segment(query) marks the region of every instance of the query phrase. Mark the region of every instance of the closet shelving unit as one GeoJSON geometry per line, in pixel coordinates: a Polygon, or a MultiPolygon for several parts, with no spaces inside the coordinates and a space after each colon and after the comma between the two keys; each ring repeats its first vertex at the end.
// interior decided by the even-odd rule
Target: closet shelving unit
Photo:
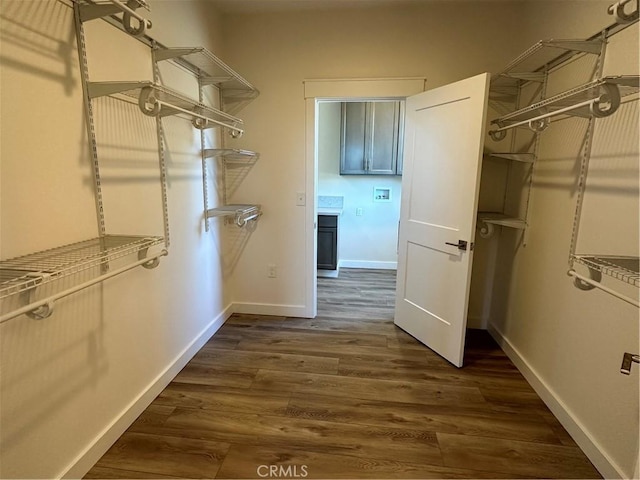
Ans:
{"type": "MultiPolygon", "coordinates": [[[[593,55],[600,58],[604,50],[605,42],[602,37],[587,39],[548,39],[537,42],[513,60],[499,73],[492,76],[489,95],[489,103],[500,116],[491,123],[497,127],[488,132],[494,141],[504,140],[508,130],[516,127],[525,126],[534,131],[536,136],[529,151],[521,152],[516,149],[515,134],[511,141],[511,151],[489,153],[489,157],[503,159],[514,164],[529,164],[526,200],[523,218],[511,217],[500,212],[479,212],[478,217],[481,236],[487,238],[493,235],[497,226],[515,229],[526,233],[529,205],[529,195],[539,142],[538,135],[547,124],[546,116],[541,120],[535,117],[553,112],[568,106],[563,98],[554,103],[549,99],[544,99],[549,71],[559,66],[578,55],[593,55]],[[536,87],[539,101],[523,108],[518,108],[523,99],[523,89],[532,85],[536,87]]],[[[575,98],[579,97],[580,93],[575,92],[575,98]]],[[[600,87],[593,87],[591,93],[600,87]]]]}
{"type": "MultiPolygon", "coordinates": [[[[154,268],[158,266],[160,257],[167,255],[168,235],[167,229],[164,236],[150,235],[116,235],[107,233],[105,222],[100,172],[93,116],[92,96],[88,94],[88,73],[83,26],[84,22],[107,17],[117,18],[125,32],[138,36],[151,27],[151,22],[136,12],[140,8],[149,10],[145,0],[129,0],[125,3],[118,0],[92,1],[85,0],[75,0],[74,5],[81,73],[85,95],[85,113],[92,160],[94,187],[99,235],[93,238],[0,261],[0,300],[11,305],[11,310],[0,316],[0,324],[24,314],[35,319],[47,318],[53,313],[54,303],[60,299],[139,266],[154,268]],[[55,293],[43,299],[36,299],[37,290],[47,285],[54,287],[55,293]],[[63,285],[59,281],[83,272],[88,279],[80,283],[72,281],[63,285]],[[115,269],[113,262],[122,258],[122,265],[115,269]],[[122,13],[122,19],[115,16],[122,13]]],[[[166,219],[166,201],[163,206],[166,219]]]]}
{"type": "MultiPolygon", "coordinates": [[[[199,104],[202,105],[204,100],[204,89],[211,85],[218,89],[222,111],[216,110],[237,122],[232,125],[222,125],[228,128],[232,137],[236,138],[242,135],[244,131],[238,127],[243,122],[230,114],[238,111],[259,95],[259,91],[249,82],[210,51],[202,47],[186,47],[170,48],[154,43],[152,52],[156,70],[159,62],[171,61],[187,70],[198,78],[199,92],[199,104]]],[[[260,156],[254,151],[223,148],[214,149],[206,148],[205,134],[201,132],[202,170],[205,231],[210,230],[209,219],[221,217],[239,227],[243,227],[250,221],[256,221],[262,214],[261,205],[228,204],[226,186],[227,169],[231,166],[252,166],[260,156]],[[223,185],[222,190],[222,206],[212,207],[208,190],[207,163],[209,159],[221,159],[223,185]]]]}
{"type": "MultiPolygon", "coordinates": [[[[636,257],[577,253],[576,248],[591,151],[591,145],[596,119],[612,115],[616,112],[624,97],[638,94],[640,90],[640,75],[603,76],[603,59],[608,37],[639,21],[638,0],[635,1],[635,11],[625,11],[625,5],[634,3],[630,0],[621,0],[609,7],[608,12],[614,16],[617,22],[591,38],[584,40],[544,40],[537,43],[509,64],[504,71],[492,78],[490,97],[491,105],[501,116],[491,122],[494,127],[488,134],[496,141],[504,139],[508,130],[523,127],[529,128],[536,136],[533,153],[495,153],[490,156],[528,162],[535,166],[539,135],[548,127],[552,118],[562,118],[576,116],[588,119],[587,147],[583,149],[578,183],[579,187],[570,248],[568,275],[574,278],[574,285],[583,290],[600,289],[640,308],[638,298],[629,297],[612,288],[601,283],[603,275],[640,288],[640,259],[636,257]],[[578,54],[598,56],[593,80],[545,99],[546,82],[549,71],[560,66],[578,54]],[[510,105],[518,106],[523,86],[531,82],[541,83],[541,99],[525,107],[508,109],[510,105]],[[588,278],[576,272],[575,265],[582,265],[588,269],[588,278]],[[565,51],[557,56],[558,49],[565,51]]],[[[481,234],[491,229],[491,223],[506,226],[509,220],[496,215],[484,219],[480,213],[479,218],[485,225],[481,230],[481,234]]],[[[512,228],[526,228],[526,218],[513,222],[512,228]]]]}

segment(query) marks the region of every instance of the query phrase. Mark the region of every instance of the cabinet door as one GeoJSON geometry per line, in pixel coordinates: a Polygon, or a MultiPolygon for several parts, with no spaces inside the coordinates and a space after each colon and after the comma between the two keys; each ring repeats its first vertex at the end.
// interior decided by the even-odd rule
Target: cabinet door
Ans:
{"type": "Polygon", "coordinates": [[[365,158],[366,106],[366,102],[342,102],[341,148],[341,155],[340,174],[365,174],[365,158]]]}
{"type": "Polygon", "coordinates": [[[369,125],[370,131],[367,137],[368,139],[365,155],[367,159],[367,167],[369,174],[388,175],[395,175],[398,155],[398,145],[400,102],[371,102],[369,105],[369,125]]]}
{"type": "Polygon", "coordinates": [[[337,269],[337,228],[328,228],[318,227],[318,234],[317,257],[317,269],[333,270],[337,269]]]}
{"type": "Polygon", "coordinates": [[[329,215],[318,215],[317,267],[318,269],[337,270],[337,226],[338,228],[337,216],[329,215]]]}

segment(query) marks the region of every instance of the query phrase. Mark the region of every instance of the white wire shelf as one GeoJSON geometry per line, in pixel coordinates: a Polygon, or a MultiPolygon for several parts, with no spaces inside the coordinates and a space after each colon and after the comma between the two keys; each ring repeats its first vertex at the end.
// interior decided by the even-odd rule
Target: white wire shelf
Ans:
{"type": "Polygon", "coordinates": [[[231,204],[222,206],[206,210],[206,219],[217,217],[234,217],[234,223],[240,227],[244,226],[248,221],[257,220],[262,215],[261,206],[259,205],[235,204],[231,204]]]}
{"type": "Polygon", "coordinates": [[[153,50],[154,62],[172,60],[186,68],[199,78],[201,85],[217,85],[221,91],[224,110],[228,110],[235,103],[254,99],[259,95],[259,91],[243,77],[207,49],[202,47],[186,47],[182,48],[157,48],[153,50]]]}
{"type": "Polygon", "coordinates": [[[108,235],[54,248],[10,259],[0,261],[0,300],[5,298],[28,291],[36,287],[95,267],[104,265],[113,260],[135,253],[143,252],[153,246],[163,244],[164,238],[155,236],[135,236],[108,235]]]}
{"type": "Polygon", "coordinates": [[[81,0],[78,5],[80,20],[84,22],[99,18],[104,18],[113,15],[123,13],[122,25],[127,32],[135,36],[140,36],[144,34],[146,30],[152,28],[152,22],[136,12],[137,8],[142,8],[151,11],[146,0],[126,0],[126,3],[119,0],[81,0]],[[131,21],[132,17],[136,19],[137,25],[131,21]]]}
{"type": "Polygon", "coordinates": [[[519,86],[527,82],[543,82],[548,67],[560,59],[566,60],[577,54],[586,53],[598,55],[602,49],[603,42],[599,39],[588,40],[574,39],[548,39],[539,41],[510,62],[503,70],[491,78],[490,97],[492,101],[515,104],[519,86]]]}
{"type": "Polygon", "coordinates": [[[583,265],[590,269],[634,286],[640,287],[640,258],[631,256],[592,255],[576,255],[571,256],[573,261],[583,265]]]}
{"type": "Polygon", "coordinates": [[[488,133],[496,140],[503,139],[507,130],[519,126],[527,126],[535,131],[542,131],[548,126],[550,117],[561,115],[570,116],[579,116],[588,118],[592,116],[601,117],[609,116],[617,110],[621,98],[638,92],[640,88],[640,76],[634,75],[630,76],[609,76],[578,86],[554,96],[500,117],[492,121],[498,128],[488,133]]]}
{"type": "Polygon", "coordinates": [[[523,230],[526,229],[527,225],[525,221],[517,218],[511,217],[501,213],[491,212],[478,212],[478,220],[485,223],[495,225],[503,226],[505,227],[523,230]]]}
{"type": "Polygon", "coordinates": [[[254,151],[238,149],[205,149],[204,154],[205,158],[222,158],[227,164],[231,163],[241,165],[252,164],[256,162],[260,155],[254,151]]]}
{"type": "Polygon", "coordinates": [[[241,127],[244,123],[241,119],[199,102],[169,88],[148,81],[126,82],[88,82],[88,93],[90,98],[97,98],[103,96],[123,95],[136,99],[141,110],[145,114],[151,116],[163,116],[185,114],[191,116],[194,128],[203,129],[219,126],[229,129],[236,136],[242,135],[243,131],[241,127]]]}
{"type": "Polygon", "coordinates": [[[489,157],[495,158],[499,158],[531,164],[536,162],[536,155],[533,153],[522,153],[500,152],[489,153],[489,157]]]}

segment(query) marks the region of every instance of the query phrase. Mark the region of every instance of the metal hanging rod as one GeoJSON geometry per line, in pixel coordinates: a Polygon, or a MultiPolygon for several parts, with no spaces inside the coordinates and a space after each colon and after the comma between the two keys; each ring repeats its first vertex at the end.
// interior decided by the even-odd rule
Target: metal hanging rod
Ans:
{"type": "Polygon", "coordinates": [[[492,138],[497,141],[504,139],[507,130],[524,125],[537,132],[543,131],[548,125],[551,117],[564,114],[583,116],[605,117],[615,113],[620,104],[621,96],[637,93],[640,86],[640,76],[633,75],[625,76],[610,76],[582,85],[501,117],[490,122],[499,127],[489,132],[492,138]]]}
{"type": "Polygon", "coordinates": [[[640,6],[638,0],[635,1],[636,6],[635,11],[628,13],[625,12],[625,6],[633,2],[634,0],[620,0],[616,3],[612,4],[607,10],[608,14],[615,16],[617,22],[622,24],[631,23],[639,19],[640,6]]]}
{"type": "Polygon", "coordinates": [[[199,102],[167,87],[147,81],[127,82],[115,81],[113,82],[88,82],[88,92],[90,98],[120,94],[136,99],[142,112],[150,116],[158,115],[163,116],[178,113],[184,113],[192,117],[194,127],[200,129],[209,128],[211,123],[229,129],[234,137],[242,136],[244,130],[239,125],[244,124],[241,119],[222,111],[199,102]]]}
{"type": "Polygon", "coordinates": [[[43,319],[51,315],[55,301],[92,286],[139,266],[155,267],[160,257],[168,255],[168,251],[164,248],[163,250],[148,257],[143,258],[131,264],[125,266],[121,268],[99,276],[93,279],[70,288],[41,300],[32,302],[19,309],[10,312],[0,317],[0,324],[12,319],[23,314],[28,314],[32,313],[31,318],[43,319]]]}
{"type": "Polygon", "coordinates": [[[260,205],[242,205],[232,204],[219,207],[208,209],[205,214],[205,219],[216,217],[234,217],[233,223],[234,223],[239,227],[243,227],[250,221],[255,221],[263,214],[260,205]]]}
{"type": "Polygon", "coordinates": [[[567,274],[592,287],[594,287],[599,289],[630,304],[640,308],[640,302],[636,299],[629,297],[601,284],[601,283],[593,280],[589,278],[577,273],[574,269],[570,269],[567,274]]]}

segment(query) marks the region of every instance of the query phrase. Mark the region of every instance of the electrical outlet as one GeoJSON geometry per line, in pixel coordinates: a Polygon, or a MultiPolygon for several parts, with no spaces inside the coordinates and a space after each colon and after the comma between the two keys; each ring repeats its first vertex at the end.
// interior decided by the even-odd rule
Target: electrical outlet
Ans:
{"type": "Polygon", "coordinates": [[[361,208],[356,208],[356,216],[362,216],[363,214],[363,209],[361,208]]]}
{"type": "Polygon", "coordinates": [[[269,264],[267,267],[267,277],[270,278],[276,278],[277,276],[277,268],[275,264],[269,264]]]}
{"type": "Polygon", "coordinates": [[[303,192],[300,192],[296,193],[296,205],[299,206],[305,206],[306,204],[305,193],[303,192]]]}

